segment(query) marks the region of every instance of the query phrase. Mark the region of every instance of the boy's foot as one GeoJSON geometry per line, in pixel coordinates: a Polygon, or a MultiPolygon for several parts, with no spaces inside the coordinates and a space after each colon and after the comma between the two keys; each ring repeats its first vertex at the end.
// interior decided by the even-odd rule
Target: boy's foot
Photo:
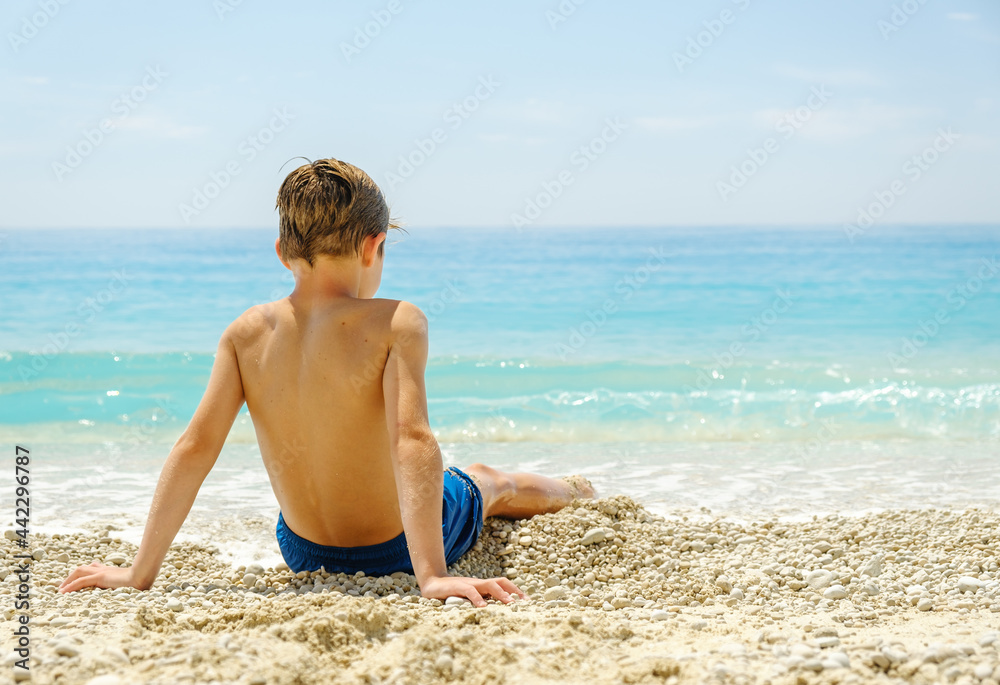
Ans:
{"type": "Polygon", "coordinates": [[[567,483],[573,490],[574,499],[593,499],[596,495],[594,488],[588,479],[580,475],[570,475],[560,479],[567,483]]]}

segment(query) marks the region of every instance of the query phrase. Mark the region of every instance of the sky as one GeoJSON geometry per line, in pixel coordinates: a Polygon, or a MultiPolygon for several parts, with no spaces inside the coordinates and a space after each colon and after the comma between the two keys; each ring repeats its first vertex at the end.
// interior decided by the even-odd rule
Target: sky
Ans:
{"type": "Polygon", "coordinates": [[[549,226],[822,225],[1000,223],[1000,4],[992,0],[849,0],[807,3],[793,0],[713,0],[706,2],[556,0],[473,3],[210,0],[157,3],[63,0],[8,0],[1,14],[0,229],[47,227],[276,227],[275,197],[282,179],[303,160],[332,156],[356,164],[373,176],[406,226],[543,228],[549,226]]]}

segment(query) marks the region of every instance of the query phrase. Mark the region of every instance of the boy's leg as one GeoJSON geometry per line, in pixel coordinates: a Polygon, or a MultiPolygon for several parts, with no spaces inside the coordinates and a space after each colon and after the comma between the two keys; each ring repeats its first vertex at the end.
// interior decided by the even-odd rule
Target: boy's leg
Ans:
{"type": "Polygon", "coordinates": [[[544,513],[552,513],[558,511],[577,498],[594,498],[594,491],[587,480],[576,476],[574,480],[556,479],[529,473],[506,473],[478,463],[462,469],[477,481],[483,496],[483,519],[493,516],[516,519],[525,518],[544,513]]]}

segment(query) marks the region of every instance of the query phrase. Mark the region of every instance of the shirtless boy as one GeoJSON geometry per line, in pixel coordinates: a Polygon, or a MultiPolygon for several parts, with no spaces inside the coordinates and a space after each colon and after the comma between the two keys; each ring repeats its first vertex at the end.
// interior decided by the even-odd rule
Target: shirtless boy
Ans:
{"type": "Polygon", "coordinates": [[[585,480],[559,480],[533,474],[505,473],[480,464],[444,471],[440,449],[429,424],[424,378],[428,349],[427,319],[420,309],[408,302],[373,298],[380,284],[387,230],[393,227],[383,195],[372,179],[360,169],[335,159],[324,159],[299,167],[284,180],[277,199],[281,228],[275,247],[282,264],[293,272],[296,286],[287,298],[250,308],[227,328],[220,339],[208,387],[190,423],[170,451],[156,488],[140,547],[131,567],[105,566],[97,562],[76,568],[60,586],[61,593],[90,586],[151,588],[167,551],[215,462],[244,401],[252,418],[263,461],[280,508],[276,535],[284,558],[293,572],[317,570],[378,575],[401,571],[414,573],[423,597],[463,596],[482,607],[487,595],[506,603],[525,594],[506,578],[482,579],[450,576],[446,570],[476,542],[486,517],[524,518],[561,509],[576,497],[594,497],[585,480]]]}

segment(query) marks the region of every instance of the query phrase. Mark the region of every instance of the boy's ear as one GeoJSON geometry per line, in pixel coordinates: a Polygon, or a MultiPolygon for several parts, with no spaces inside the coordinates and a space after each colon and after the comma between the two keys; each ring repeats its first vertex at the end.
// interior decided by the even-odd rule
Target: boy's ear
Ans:
{"type": "Polygon", "coordinates": [[[281,262],[285,267],[290,269],[289,264],[283,259],[280,248],[280,237],[276,239],[274,247],[277,256],[281,262]]]}
{"type": "Polygon", "coordinates": [[[388,233],[384,231],[375,236],[369,236],[365,239],[363,249],[363,264],[367,267],[372,265],[378,257],[378,252],[379,248],[385,240],[388,233]]]}

